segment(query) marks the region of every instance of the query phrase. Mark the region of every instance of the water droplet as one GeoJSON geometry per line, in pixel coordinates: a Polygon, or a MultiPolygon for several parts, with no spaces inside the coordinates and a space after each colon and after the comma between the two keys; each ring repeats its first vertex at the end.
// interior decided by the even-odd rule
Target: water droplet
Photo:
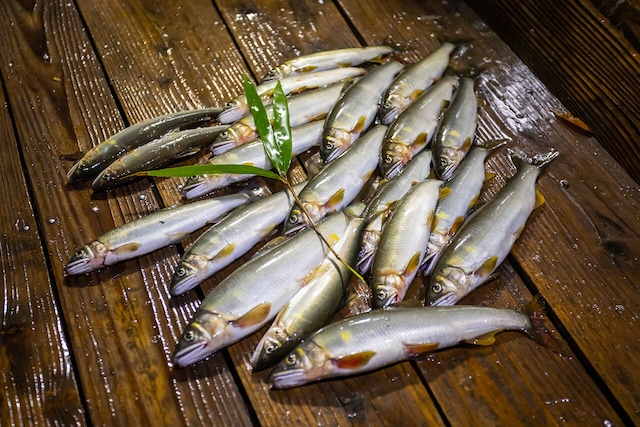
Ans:
{"type": "Polygon", "coordinates": [[[141,194],[137,197],[140,198],[138,199],[142,201],[147,199],[147,196],[145,194],[141,194]]]}
{"type": "Polygon", "coordinates": [[[91,208],[92,211],[96,213],[100,211],[98,210],[100,210],[98,206],[95,206],[91,208]]]}
{"type": "Polygon", "coordinates": [[[29,231],[30,229],[29,225],[24,225],[23,228],[24,231],[29,231]]]}
{"type": "Polygon", "coordinates": [[[49,218],[48,221],[49,224],[54,224],[56,221],[56,219],[54,218],[49,218]]]}
{"type": "Polygon", "coordinates": [[[564,188],[568,188],[569,186],[569,184],[567,180],[563,179],[561,180],[560,181],[560,185],[564,188]]]}

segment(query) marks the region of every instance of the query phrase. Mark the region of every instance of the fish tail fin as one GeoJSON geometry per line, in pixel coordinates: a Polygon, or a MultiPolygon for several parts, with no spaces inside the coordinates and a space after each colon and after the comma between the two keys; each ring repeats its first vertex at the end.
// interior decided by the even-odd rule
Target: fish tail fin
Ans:
{"type": "Polygon", "coordinates": [[[530,323],[525,332],[539,344],[549,349],[557,354],[562,355],[567,352],[562,347],[562,342],[555,333],[555,328],[548,316],[546,311],[545,304],[541,296],[537,295],[522,309],[523,313],[529,318],[530,323]]]}
{"type": "Polygon", "coordinates": [[[540,169],[544,168],[546,166],[558,156],[559,152],[553,149],[546,153],[529,156],[522,151],[516,148],[509,148],[508,152],[511,159],[518,169],[521,164],[527,164],[532,165],[540,169]]]}

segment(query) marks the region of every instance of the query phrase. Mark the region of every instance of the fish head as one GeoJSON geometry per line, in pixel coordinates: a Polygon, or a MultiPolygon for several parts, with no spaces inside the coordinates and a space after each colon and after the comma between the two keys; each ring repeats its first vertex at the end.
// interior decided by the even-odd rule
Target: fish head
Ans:
{"type": "Polygon", "coordinates": [[[274,365],[283,359],[291,349],[291,345],[289,343],[293,344],[292,338],[283,326],[278,324],[273,324],[267,331],[257,345],[251,357],[251,364],[255,370],[262,370],[274,365]]]}
{"type": "Polygon", "coordinates": [[[352,133],[346,130],[338,128],[330,128],[325,133],[320,149],[322,159],[326,163],[330,162],[340,156],[352,144],[352,133]]]}
{"type": "Polygon", "coordinates": [[[395,177],[400,172],[404,166],[410,159],[411,155],[409,147],[403,143],[391,142],[386,147],[381,153],[380,166],[383,176],[388,179],[395,177]]]}
{"type": "Polygon", "coordinates": [[[222,123],[230,123],[235,121],[241,118],[243,114],[243,109],[244,105],[240,99],[233,99],[224,105],[223,110],[218,116],[218,120],[222,123]]]}
{"type": "Polygon", "coordinates": [[[285,357],[276,367],[271,376],[271,380],[275,388],[280,389],[294,387],[316,380],[321,379],[331,372],[331,360],[326,350],[311,339],[309,339],[299,346],[285,357]]]}
{"type": "Polygon", "coordinates": [[[170,295],[176,296],[192,289],[203,281],[205,277],[203,273],[207,266],[207,261],[204,257],[195,254],[191,255],[185,255],[176,268],[172,277],[171,282],[170,295]]]}
{"type": "Polygon", "coordinates": [[[466,273],[461,269],[455,266],[445,265],[444,267],[436,269],[432,275],[426,297],[426,304],[430,305],[445,306],[454,305],[465,296],[470,285],[470,275],[466,273]]]}
{"type": "Polygon", "coordinates": [[[218,155],[229,150],[234,147],[241,144],[240,139],[241,141],[242,135],[240,131],[245,129],[237,123],[220,132],[216,137],[214,141],[211,146],[211,151],[213,155],[218,155]]]}
{"type": "Polygon", "coordinates": [[[273,68],[266,73],[261,82],[263,84],[271,81],[278,80],[284,78],[288,76],[293,72],[293,68],[287,64],[282,64],[274,68],[273,68]]]}
{"type": "Polygon", "coordinates": [[[396,93],[391,93],[387,98],[381,105],[379,117],[380,117],[382,124],[388,125],[396,118],[398,114],[406,108],[407,102],[406,98],[396,93]]]}
{"type": "Polygon", "coordinates": [[[366,229],[362,234],[361,243],[361,247],[357,256],[356,267],[359,273],[363,274],[369,271],[373,262],[373,260],[381,233],[366,229]]]}
{"type": "Polygon", "coordinates": [[[206,174],[202,174],[200,175],[195,175],[188,178],[181,190],[185,198],[192,199],[204,195],[213,190],[209,184],[211,176],[206,174]]]}
{"type": "Polygon", "coordinates": [[[306,216],[296,204],[291,210],[287,219],[284,223],[283,234],[288,235],[292,234],[304,228],[308,225],[308,221],[306,216]]]}
{"type": "Polygon", "coordinates": [[[72,257],[65,267],[65,272],[70,275],[75,275],[99,269],[105,266],[105,260],[109,252],[109,248],[103,243],[96,240],[79,249],[72,257]]]}
{"type": "Polygon", "coordinates": [[[443,147],[440,151],[440,153],[434,155],[434,161],[433,163],[435,172],[440,179],[444,181],[449,180],[451,176],[466,154],[466,151],[450,147],[443,147]]]}
{"type": "Polygon", "coordinates": [[[400,274],[389,273],[391,274],[382,275],[378,281],[374,285],[374,303],[376,307],[381,308],[387,307],[392,304],[402,301],[406,293],[407,285],[403,276],[400,274]]]}
{"type": "Polygon", "coordinates": [[[225,344],[226,333],[229,322],[225,320],[218,314],[207,310],[198,310],[183,332],[172,356],[172,360],[175,365],[179,367],[185,367],[204,359],[214,353],[225,344]]]}

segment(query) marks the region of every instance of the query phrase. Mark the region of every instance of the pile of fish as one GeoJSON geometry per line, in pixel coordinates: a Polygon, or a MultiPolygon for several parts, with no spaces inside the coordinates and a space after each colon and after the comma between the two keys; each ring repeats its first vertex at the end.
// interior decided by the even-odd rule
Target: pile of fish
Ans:
{"type": "MultiPolygon", "coordinates": [[[[484,162],[503,142],[474,143],[478,110],[473,79],[446,72],[455,46],[446,42],[429,55],[408,67],[390,58],[393,49],[383,46],[326,51],[293,59],[270,71],[256,90],[267,105],[278,80],[288,96],[294,156],[317,147],[323,166],[309,180],[274,194],[257,185],[248,185],[231,195],[212,197],[160,210],[103,234],[79,250],[65,267],[68,275],[82,274],[177,243],[205,225],[211,225],[186,250],[172,277],[171,295],[188,292],[281,229],[282,233],[212,288],[185,329],[172,357],[176,366],[189,366],[270,324],[250,359],[255,370],[277,365],[271,377],[276,388],[292,387],[315,380],[367,371],[462,342],[491,344],[495,333],[505,329],[520,330],[542,342],[539,323],[540,309],[533,301],[527,312],[484,307],[454,306],[462,297],[489,280],[507,255],[533,212],[544,202],[535,185],[541,170],[559,154],[555,151],[530,157],[515,148],[508,151],[518,171],[488,203],[475,207],[488,175],[484,162]],[[326,325],[345,302],[357,276],[368,278],[371,306],[334,324],[326,325]],[[419,276],[427,277],[425,306],[411,307],[401,304],[411,283],[419,276]]],[[[71,184],[92,179],[95,192],[128,183],[139,172],[177,161],[209,145],[211,151],[210,164],[239,164],[271,169],[244,95],[222,107],[181,112],[153,119],[127,128],[87,153],[67,174],[71,184]]],[[[219,174],[190,177],[182,191],[188,200],[252,178],[248,175],[219,174]]]]}

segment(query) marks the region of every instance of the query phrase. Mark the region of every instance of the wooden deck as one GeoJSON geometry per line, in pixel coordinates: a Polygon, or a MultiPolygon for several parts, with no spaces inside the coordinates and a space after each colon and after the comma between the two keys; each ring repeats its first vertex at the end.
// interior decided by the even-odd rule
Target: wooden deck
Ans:
{"type": "MultiPolygon", "coordinates": [[[[217,0],[3,0],[0,4],[0,145],[2,153],[0,265],[2,270],[0,340],[0,425],[369,425],[632,425],[640,422],[640,186],[640,58],[634,45],[603,16],[606,2],[534,0],[447,1],[443,2],[389,0],[251,1],[217,0]],[[517,308],[539,293],[548,304],[549,314],[566,348],[561,357],[517,332],[504,332],[491,347],[462,346],[354,378],[327,381],[287,391],[270,390],[267,372],[251,373],[248,359],[259,333],[188,369],[173,369],[169,361],[177,338],[205,294],[232,269],[226,269],[196,291],[170,299],[167,285],[183,247],[173,246],[90,275],[66,278],[62,269],[76,249],[114,226],[181,201],[178,179],[140,181],[115,191],[93,194],[89,185],[66,186],[65,174],[81,153],[133,122],[184,109],[220,105],[242,91],[242,72],[259,79],[272,66],[295,55],[336,48],[388,43],[399,48],[401,59],[411,63],[435,49],[441,40],[465,41],[467,47],[452,64],[458,71],[479,70],[478,93],[483,100],[478,139],[505,138],[530,153],[556,148],[561,154],[540,179],[539,186],[547,201],[544,211],[529,223],[500,272],[500,277],[468,297],[464,303],[517,308]],[[592,131],[592,135],[556,118],[554,110],[580,117],[592,131]]],[[[484,197],[493,194],[515,170],[503,151],[489,162],[497,176],[484,197]]]]}

